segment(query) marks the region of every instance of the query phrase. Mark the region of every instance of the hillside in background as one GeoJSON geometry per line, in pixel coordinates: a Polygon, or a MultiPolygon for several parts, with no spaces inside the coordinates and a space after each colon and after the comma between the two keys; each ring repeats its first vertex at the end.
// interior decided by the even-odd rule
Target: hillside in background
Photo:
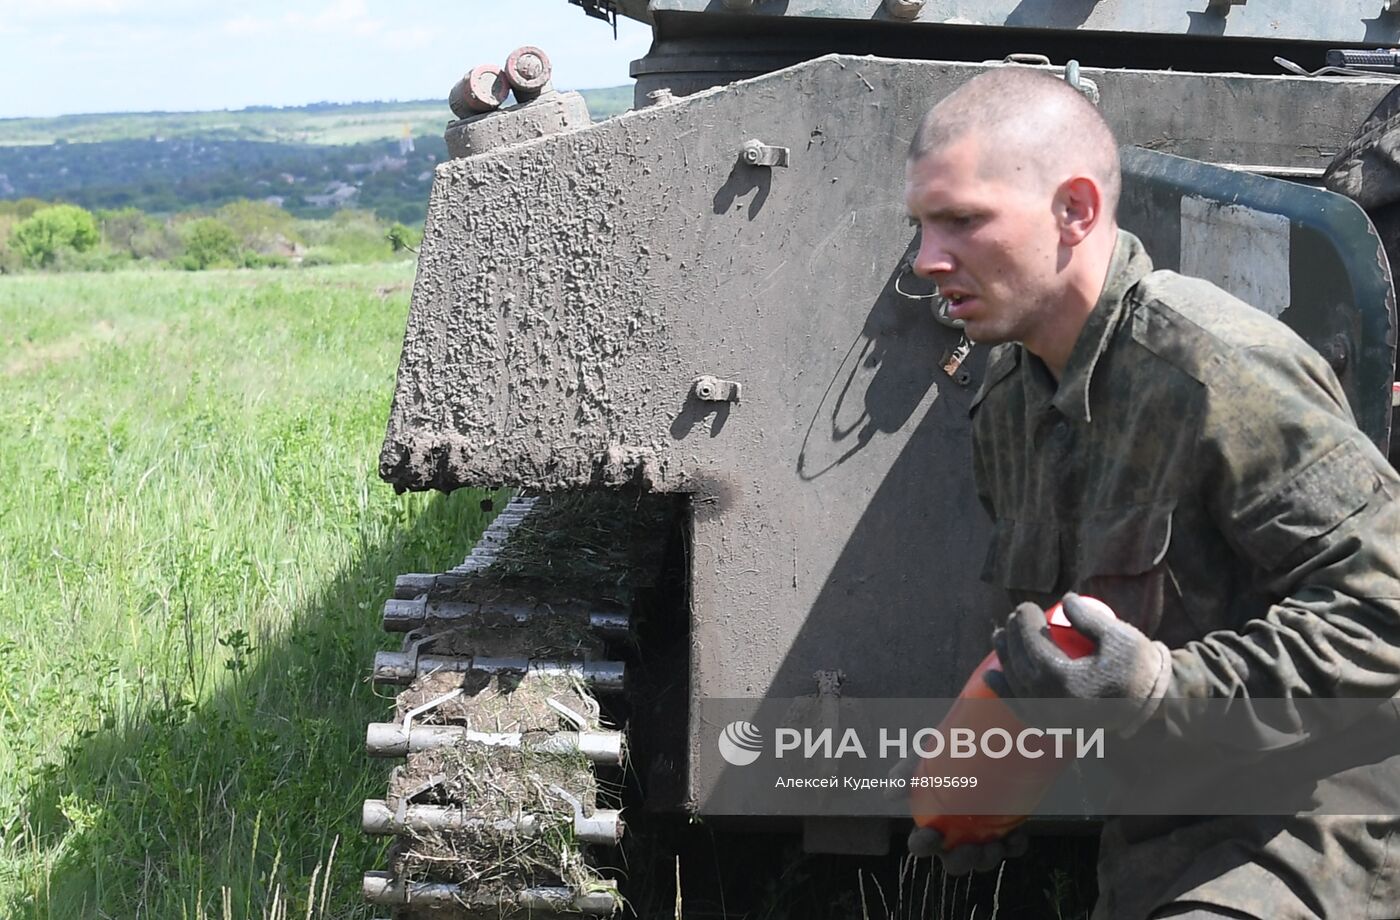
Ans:
{"type": "MultiPolygon", "coordinates": [[[[0,200],[30,198],[65,201],[91,209],[137,208],[152,215],[211,209],[240,199],[272,202],[298,217],[324,217],[346,206],[370,211],[387,220],[413,224],[423,221],[434,165],[447,157],[441,133],[452,116],[444,101],[398,103],[318,104],[295,108],[255,108],[231,112],[139,113],[0,120],[0,200]]],[[[629,109],[633,90],[625,86],[583,92],[595,121],[629,109]]]]}
{"type": "Polygon", "coordinates": [[[154,139],[234,140],[308,144],[346,144],[399,136],[407,125],[411,133],[423,134],[438,130],[448,111],[445,102],[426,100],[388,103],[322,104],[286,108],[254,107],[233,111],[83,114],[44,118],[0,119],[0,145],[49,145],[56,142],[93,143],[154,139]]]}
{"type": "Polygon", "coordinates": [[[151,214],[170,214],[195,209],[211,209],[238,199],[268,201],[299,217],[323,217],[344,206],[372,210],[382,218],[411,224],[423,221],[434,165],[447,157],[441,134],[413,138],[411,151],[397,141],[381,140],[351,145],[319,145],[197,138],[127,140],[35,146],[0,147],[0,198],[60,200],[91,209],[137,208],[151,214]]]}
{"type": "MultiPolygon", "coordinates": [[[[341,104],[318,103],[297,107],[252,107],[234,111],[83,114],[44,118],[0,118],[0,146],[42,145],[161,139],[241,140],[291,144],[334,145],[400,138],[406,131],[412,135],[441,135],[445,123],[452,117],[444,99],[341,104]]],[[[632,87],[623,86],[581,91],[595,120],[611,117],[632,107],[632,87]]]]}

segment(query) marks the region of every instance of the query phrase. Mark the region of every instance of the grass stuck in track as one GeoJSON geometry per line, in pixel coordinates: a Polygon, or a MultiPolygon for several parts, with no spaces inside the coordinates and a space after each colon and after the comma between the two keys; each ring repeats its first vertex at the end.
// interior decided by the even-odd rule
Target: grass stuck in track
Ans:
{"type": "Polygon", "coordinates": [[[392,705],[365,681],[374,650],[390,643],[379,630],[378,611],[398,572],[436,569],[460,559],[486,523],[477,494],[396,497],[374,474],[412,282],[411,263],[280,272],[131,273],[0,278],[0,676],[0,916],[157,918],[370,917],[359,896],[360,872],[382,862],[384,844],[359,834],[360,802],[382,795],[388,766],[368,762],[362,749],[365,721],[381,719],[392,705]]]}

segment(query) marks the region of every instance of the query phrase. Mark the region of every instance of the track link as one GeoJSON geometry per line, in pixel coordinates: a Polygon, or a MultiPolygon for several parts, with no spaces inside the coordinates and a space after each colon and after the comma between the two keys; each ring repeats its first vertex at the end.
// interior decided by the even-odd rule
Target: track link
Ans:
{"type": "Polygon", "coordinates": [[[624,691],[627,668],[608,653],[628,647],[635,593],[655,583],[669,523],[660,508],[607,492],[515,499],[506,505],[461,565],[442,573],[401,575],[384,610],[384,629],[405,634],[402,650],[378,653],[372,674],[377,685],[400,686],[393,720],[368,725],[365,745],[370,756],[405,758],[392,772],[386,798],[365,801],[361,823],[366,834],[395,836],[388,871],[368,872],[362,885],[367,901],[392,909],[396,918],[612,915],[622,904],[616,883],[597,867],[621,841],[625,828],[615,790],[627,754],[624,734],[606,725],[598,697],[624,691]]]}

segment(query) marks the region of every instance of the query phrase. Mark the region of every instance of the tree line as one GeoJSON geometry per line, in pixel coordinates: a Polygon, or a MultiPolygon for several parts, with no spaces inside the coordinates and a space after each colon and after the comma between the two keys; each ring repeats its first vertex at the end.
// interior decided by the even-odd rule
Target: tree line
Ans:
{"type": "Polygon", "coordinates": [[[158,267],[191,270],[239,267],[283,267],[380,261],[408,257],[422,235],[417,230],[362,209],[342,209],[325,218],[301,218],[268,201],[234,200],[209,211],[193,211],[170,215],[152,215],[134,207],[90,210],[73,203],[30,198],[0,202],[0,275],[31,271],[111,270],[128,266],[158,267]]]}

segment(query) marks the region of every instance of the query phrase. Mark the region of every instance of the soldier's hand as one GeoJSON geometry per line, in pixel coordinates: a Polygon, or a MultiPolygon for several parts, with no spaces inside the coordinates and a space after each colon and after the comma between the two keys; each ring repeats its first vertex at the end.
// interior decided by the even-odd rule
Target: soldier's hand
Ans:
{"type": "Polygon", "coordinates": [[[1170,653],[1162,643],[1153,641],[1136,628],[1070,593],[1065,595],[1061,605],[1072,626],[1096,645],[1094,653],[1072,660],[1051,639],[1045,611],[1033,604],[1020,604],[992,639],[1002,669],[986,674],[987,684],[1000,696],[1033,699],[1131,700],[1143,704],[1112,709],[1120,724],[1111,727],[1125,729],[1136,728],[1163,695],[1171,672],[1170,653]]]}
{"type": "Polygon", "coordinates": [[[1028,847],[1028,838],[1023,829],[1016,829],[1002,839],[979,844],[961,844],[944,851],[942,834],[934,828],[916,827],[910,834],[908,840],[908,852],[916,858],[938,857],[946,874],[957,876],[965,875],[975,871],[982,872],[994,870],[1006,859],[1023,855],[1028,847]]]}

